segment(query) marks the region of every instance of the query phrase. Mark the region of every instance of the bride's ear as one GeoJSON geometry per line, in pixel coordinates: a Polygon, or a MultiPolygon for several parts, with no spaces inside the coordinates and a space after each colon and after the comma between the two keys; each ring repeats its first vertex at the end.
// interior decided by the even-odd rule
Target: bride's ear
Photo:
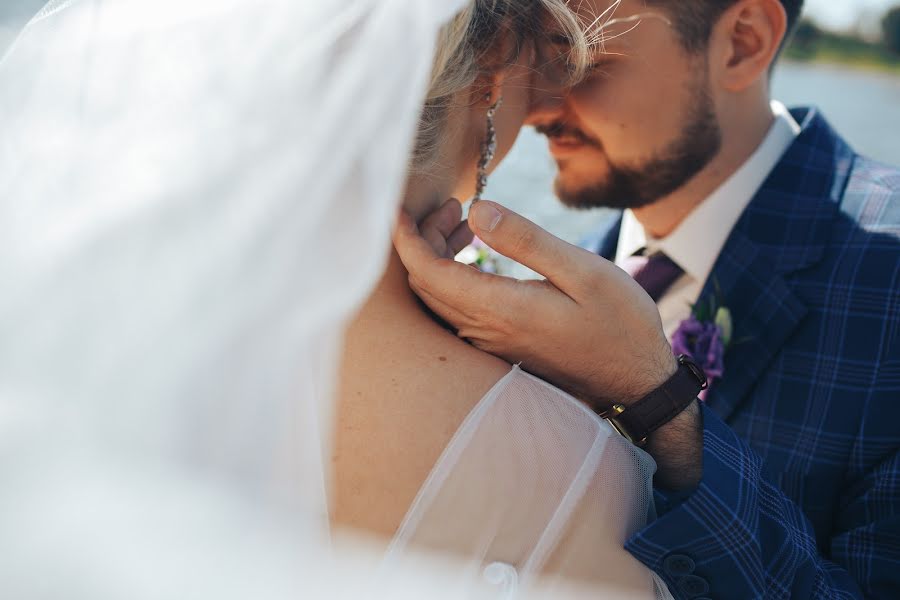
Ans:
{"type": "Polygon", "coordinates": [[[505,79],[506,74],[504,70],[499,70],[493,73],[480,75],[471,89],[470,106],[477,110],[486,110],[498,102],[502,95],[503,84],[505,79]]]}

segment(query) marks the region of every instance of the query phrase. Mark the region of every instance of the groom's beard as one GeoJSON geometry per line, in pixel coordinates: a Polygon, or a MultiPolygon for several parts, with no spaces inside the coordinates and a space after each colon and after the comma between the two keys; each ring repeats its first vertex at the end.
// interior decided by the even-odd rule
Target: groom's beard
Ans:
{"type": "Polygon", "coordinates": [[[570,188],[558,180],[556,186],[556,192],[561,201],[570,208],[589,209],[603,207],[620,209],[644,207],[671,194],[683,186],[707,166],[720,150],[722,142],[721,131],[714,112],[713,99],[704,89],[685,118],[685,126],[678,137],[663,150],[650,159],[638,164],[616,164],[609,160],[607,174],[601,181],[570,188]]]}

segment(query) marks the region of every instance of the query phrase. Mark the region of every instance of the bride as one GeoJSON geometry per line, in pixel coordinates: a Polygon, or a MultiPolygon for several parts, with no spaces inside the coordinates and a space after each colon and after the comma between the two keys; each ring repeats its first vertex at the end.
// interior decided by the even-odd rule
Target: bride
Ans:
{"type": "MultiPolygon", "coordinates": [[[[0,417],[0,530],[0,588],[13,598],[122,598],[194,597],[241,598],[265,588],[268,598],[296,598],[314,588],[329,597],[358,597],[372,590],[362,584],[357,594],[329,558],[331,526],[370,532],[388,542],[388,564],[428,548],[468,562],[451,580],[476,575],[511,592],[535,576],[616,586],[650,595],[658,584],[622,545],[652,515],[652,461],[573,399],[543,382],[463,344],[420,309],[395,256],[385,258],[399,197],[407,210],[420,217],[449,195],[472,196],[493,113],[500,157],[510,148],[527,109],[532,72],[543,65],[544,36],[567,35],[583,50],[583,36],[563,0],[193,0],[50,0],[0,61],[0,417]]],[[[576,77],[586,56],[572,56],[576,77]]]]}
{"type": "MultiPolygon", "coordinates": [[[[651,592],[651,574],[623,548],[627,538],[645,523],[651,508],[653,461],[565,393],[461,341],[425,311],[408,287],[408,274],[394,252],[382,277],[349,328],[342,363],[333,462],[333,523],[393,538],[393,552],[411,545],[458,553],[476,564],[521,579],[544,573],[618,586],[634,594],[651,592]]],[[[439,34],[439,45],[402,207],[419,221],[450,197],[470,198],[481,189],[479,167],[489,164],[494,145],[499,160],[510,150],[528,110],[535,68],[547,69],[548,41],[565,35],[576,50],[568,59],[574,77],[589,51],[577,20],[562,0],[474,0],[439,34]]],[[[445,223],[448,232],[459,222],[445,223]]]]}

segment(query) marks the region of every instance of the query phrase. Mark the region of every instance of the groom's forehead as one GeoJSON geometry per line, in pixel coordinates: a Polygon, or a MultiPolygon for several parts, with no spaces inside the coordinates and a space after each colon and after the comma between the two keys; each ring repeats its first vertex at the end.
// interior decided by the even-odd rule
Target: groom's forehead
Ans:
{"type": "Polygon", "coordinates": [[[652,2],[645,0],[567,0],[568,7],[576,14],[589,35],[589,39],[596,41],[602,39],[607,42],[624,41],[620,38],[634,32],[639,21],[650,20],[669,21],[666,11],[666,3],[658,1],[652,2]]]}
{"type": "Polygon", "coordinates": [[[628,17],[647,10],[651,8],[645,0],[567,0],[568,7],[589,23],[599,19],[606,21],[617,18],[628,17]]]}

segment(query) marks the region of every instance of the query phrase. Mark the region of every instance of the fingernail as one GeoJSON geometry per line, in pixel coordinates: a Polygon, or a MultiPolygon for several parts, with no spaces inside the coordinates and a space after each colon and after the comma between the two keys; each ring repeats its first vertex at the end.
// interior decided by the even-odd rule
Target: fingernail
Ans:
{"type": "Polygon", "coordinates": [[[491,205],[483,202],[477,202],[471,209],[474,223],[476,228],[489,233],[494,231],[502,219],[502,214],[495,208],[491,205]]]}

